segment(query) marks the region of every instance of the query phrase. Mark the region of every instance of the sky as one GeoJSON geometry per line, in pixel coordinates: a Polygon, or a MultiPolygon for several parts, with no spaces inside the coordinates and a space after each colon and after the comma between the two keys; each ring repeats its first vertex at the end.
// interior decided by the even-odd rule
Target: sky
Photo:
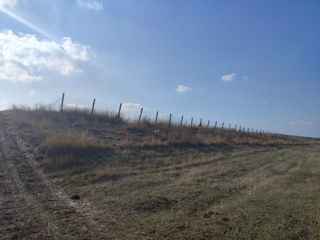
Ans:
{"type": "Polygon", "coordinates": [[[229,124],[285,134],[314,137],[320,137],[320,43],[320,0],[260,0],[225,1],[221,0],[81,0],[0,0],[0,110],[10,108],[13,104],[20,105],[51,104],[58,106],[63,92],[65,92],[65,107],[89,107],[96,97],[96,109],[116,111],[120,103],[123,103],[123,115],[134,118],[139,116],[140,108],[144,108],[143,114],[153,119],[158,110],[160,118],[167,119],[171,112],[174,121],[179,121],[182,115],[188,124],[192,117],[197,124],[202,117],[204,123],[229,124]]]}

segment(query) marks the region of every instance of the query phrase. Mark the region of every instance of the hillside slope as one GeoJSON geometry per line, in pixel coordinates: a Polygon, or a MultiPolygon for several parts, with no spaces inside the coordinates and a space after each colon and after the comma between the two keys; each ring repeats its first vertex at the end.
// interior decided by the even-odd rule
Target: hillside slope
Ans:
{"type": "Polygon", "coordinates": [[[0,239],[320,239],[320,183],[320,148],[319,141],[313,140],[236,132],[222,129],[196,129],[174,127],[170,128],[164,124],[155,126],[146,120],[139,126],[108,115],[91,116],[84,112],[73,111],[61,113],[41,110],[29,111],[16,109],[0,113],[0,239]]]}

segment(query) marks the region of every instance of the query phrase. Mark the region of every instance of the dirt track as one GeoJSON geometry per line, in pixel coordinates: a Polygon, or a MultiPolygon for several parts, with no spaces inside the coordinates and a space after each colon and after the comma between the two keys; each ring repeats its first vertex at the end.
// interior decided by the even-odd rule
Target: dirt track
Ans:
{"type": "Polygon", "coordinates": [[[51,179],[47,177],[39,167],[34,159],[30,149],[19,137],[13,125],[8,121],[1,119],[0,136],[0,239],[100,239],[99,234],[107,230],[100,225],[97,225],[93,218],[100,214],[89,202],[82,200],[70,200],[72,193],[67,193],[51,179]]]}

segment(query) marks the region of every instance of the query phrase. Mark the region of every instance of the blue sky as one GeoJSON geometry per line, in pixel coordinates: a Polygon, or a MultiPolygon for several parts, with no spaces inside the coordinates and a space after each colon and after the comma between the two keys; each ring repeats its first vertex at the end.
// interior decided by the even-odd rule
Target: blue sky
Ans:
{"type": "Polygon", "coordinates": [[[66,106],[90,106],[92,99],[97,98],[97,108],[115,110],[120,102],[124,103],[124,113],[132,117],[137,116],[142,105],[146,110],[145,114],[154,117],[157,110],[162,118],[167,118],[170,112],[177,121],[183,114],[188,122],[193,116],[196,122],[201,118],[205,121],[230,123],[258,129],[296,135],[320,137],[320,83],[319,79],[320,39],[320,0],[298,0],[266,1],[243,0],[239,1],[189,0],[138,0],[69,0],[0,0],[0,109],[8,108],[14,103],[32,106],[36,103],[47,103],[58,102],[62,92],[66,92],[66,106]]]}

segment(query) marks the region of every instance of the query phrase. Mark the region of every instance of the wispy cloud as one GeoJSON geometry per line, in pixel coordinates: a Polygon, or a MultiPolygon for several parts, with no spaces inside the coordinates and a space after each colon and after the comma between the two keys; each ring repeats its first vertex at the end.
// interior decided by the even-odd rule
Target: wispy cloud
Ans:
{"type": "Polygon", "coordinates": [[[225,82],[229,82],[233,81],[236,76],[236,73],[231,73],[233,74],[226,74],[221,77],[221,80],[225,82]]]}
{"type": "Polygon", "coordinates": [[[16,4],[18,0],[0,0],[0,8],[3,7],[14,7],[16,4]]]}
{"type": "Polygon", "coordinates": [[[103,6],[102,3],[95,0],[77,0],[78,5],[81,7],[97,11],[101,11],[103,10],[103,6]]]}
{"type": "Polygon", "coordinates": [[[292,126],[308,126],[312,125],[312,122],[310,121],[297,120],[293,120],[289,122],[289,125],[292,126]]]}
{"type": "Polygon", "coordinates": [[[48,38],[53,39],[53,37],[48,33],[42,29],[31,23],[25,19],[19,16],[13,12],[2,6],[5,6],[10,5],[12,8],[17,1],[13,1],[6,0],[8,1],[3,1],[1,6],[1,1],[0,4],[0,10],[3,14],[4,13],[22,24],[28,27],[34,31],[48,38]]]}
{"type": "Polygon", "coordinates": [[[122,112],[127,113],[137,112],[140,111],[143,106],[139,104],[133,103],[123,103],[122,106],[122,112]]]}
{"type": "Polygon", "coordinates": [[[248,79],[248,77],[246,76],[242,76],[242,80],[243,80],[247,81],[248,79]]]}
{"type": "Polygon", "coordinates": [[[39,40],[36,36],[29,34],[21,34],[16,35],[12,31],[6,30],[0,33],[0,80],[4,80],[14,82],[29,82],[42,80],[41,72],[46,71],[53,71],[58,72],[63,75],[67,75],[76,72],[82,72],[81,65],[80,63],[88,60],[88,46],[84,46],[77,43],[73,43],[71,39],[67,37],[63,38],[62,44],[53,41],[43,40],[39,40]]]}
{"type": "Polygon", "coordinates": [[[183,85],[178,85],[178,88],[177,86],[176,91],[180,94],[184,93],[191,90],[191,88],[183,85]]]}

